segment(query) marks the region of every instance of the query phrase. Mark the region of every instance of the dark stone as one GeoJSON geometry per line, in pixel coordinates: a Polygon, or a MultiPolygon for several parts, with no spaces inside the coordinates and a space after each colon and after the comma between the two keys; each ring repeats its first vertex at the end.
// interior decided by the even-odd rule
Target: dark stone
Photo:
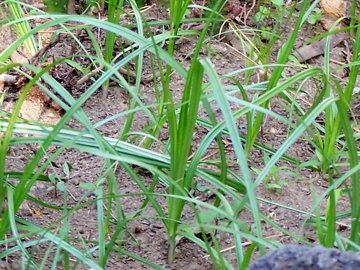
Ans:
{"type": "Polygon", "coordinates": [[[356,270],[360,269],[360,252],[342,252],[336,249],[328,249],[318,246],[314,247],[310,247],[299,245],[288,245],[280,249],[271,252],[253,262],[248,269],[251,270],[356,270]]]}

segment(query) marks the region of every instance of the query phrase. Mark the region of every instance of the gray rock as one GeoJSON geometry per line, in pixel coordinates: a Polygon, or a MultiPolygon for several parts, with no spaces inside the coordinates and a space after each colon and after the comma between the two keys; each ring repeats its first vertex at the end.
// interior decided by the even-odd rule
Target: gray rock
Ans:
{"type": "Polygon", "coordinates": [[[318,246],[314,247],[310,247],[299,245],[288,245],[280,249],[271,252],[256,260],[249,266],[248,270],[360,270],[360,252],[342,252],[336,249],[328,249],[318,246]]]}

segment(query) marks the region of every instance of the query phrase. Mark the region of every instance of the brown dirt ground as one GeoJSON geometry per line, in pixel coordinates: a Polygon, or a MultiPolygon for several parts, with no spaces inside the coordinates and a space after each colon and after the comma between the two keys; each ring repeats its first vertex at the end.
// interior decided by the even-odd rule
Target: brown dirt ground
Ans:
{"type": "MultiPolygon", "coordinates": [[[[269,190],[263,183],[258,190],[261,211],[283,228],[300,237],[310,241],[314,240],[313,230],[304,224],[306,217],[300,212],[292,211],[274,204],[309,212],[312,206],[311,184],[315,189],[317,194],[324,192],[327,186],[326,178],[317,172],[306,169],[298,169],[286,162],[281,162],[277,165],[282,167],[279,176],[287,185],[277,191],[269,190]]],[[[65,177],[62,167],[66,164],[71,164],[72,170],[65,184],[68,193],[67,204],[72,206],[84,201],[85,206],[71,213],[70,217],[72,242],[81,247],[81,239],[95,240],[97,236],[96,206],[94,200],[94,194],[87,192],[80,187],[80,183],[95,182],[103,173],[104,161],[95,156],[70,149],[63,152],[46,173],[65,177]]],[[[142,215],[127,225],[134,238],[128,240],[123,247],[144,258],[170,269],[212,269],[211,261],[197,245],[183,239],[178,243],[176,259],[170,267],[166,263],[166,253],[167,249],[166,232],[161,221],[157,219],[155,211],[150,206],[142,215]]],[[[105,98],[101,91],[91,96],[82,107],[91,121],[95,123],[119,112],[128,110],[128,95],[117,87],[112,87],[105,98]]],[[[224,41],[215,39],[207,44],[216,52],[211,59],[220,75],[244,67],[244,60],[237,51],[224,41]]],[[[26,202],[20,211],[19,215],[40,225],[47,226],[55,223],[61,217],[61,213],[40,207],[31,202],[26,202]]],[[[274,119],[268,118],[265,123],[260,141],[266,145],[275,148],[279,147],[286,138],[288,131],[286,126],[274,119]]],[[[7,160],[7,170],[21,171],[37,150],[36,146],[23,145],[10,148],[7,160]]],[[[49,190],[52,185],[41,183],[34,186],[30,193],[49,203],[61,206],[64,202],[63,194],[49,190]]],[[[119,256],[114,252],[108,262],[107,269],[147,269],[143,264],[125,256],[119,256]]],[[[304,139],[299,139],[287,153],[305,162],[313,158],[314,150],[304,139]]],[[[141,192],[134,182],[121,170],[116,171],[122,195],[141,192]]],[[[99,128],[99,132],[107,136],[116,138],[124,123],[124,118],[118,118],[99,128]]],[[[316,82],[309,82],[306,89],[297,97],[304,108],[310,105],[316,93],[316,82]]],[[[226,257],[235,265],[235,260],[232,237],[226,234],[220,234],[219,238],[226,257]]],[[[76,96],[89,85],[79,86],[74,84],[81,76],[74,70],[62,83],[76,96]]],[[[143,200],[141,196],[124,196],[122,202],[126,215],[139,208],[143,200]]],[[[177,58],[188,65],[193,47],[193,42],[183,42],[177,46],[177,58]]],[[[276,231],[268,225],[264,225],[264,235],[282,243],[295,242],[291,238],[276,231]]],[[[150,81],[142,85],[141,97],[146,104],[153,104],[154,84],[150,81]]],[[[297,46],[301,46],[304,40],[313,36],[315,32],[322,31],[319,26],[305,25],[297,46]]],[[[263,153],[259,150],[254,150],[249,161],[250,167],[263,167],[263,153]]],[[[270,106],[272,110],[285,117],[289,117],[289,111],[280,100],[275,99],[270,106]]],[[[178,101],[181,97],[182,81],[175,75],[172,82],[173,95],[178,101]]],[[[140,131],[147,123],[146,118],[140,112],[135,119],[133,130],[140,131]]],[[[163,17],[166,12],[162,8],[152,7],[145,16],[156,18],[163,17]]],[[[19,269],[19,257],[9,257],[5,266],[9,269],[19,269]]],[[[57,50],[64,54],[64,48],[69,46],[66,39],[59,42],[50,53],[56,56],[57,50]]],[[[338,59],[346,46],[342,44],[333,50],[332,55],[338,59]]],[[[206,132],[204,128],[199,128],[194,136],[195,145],[206,132]]],[[[322,56],[309,60],[309,65],[321,65],[323,60],[322,56]]],[[[144,172],[141,176],[145,184],[151,184],[152,177],[144,172]]],[[[251,224],[251,214],[244,212],[239,218],[251,224]]],[[[64,77],[65,68],[59,68],[54,73],[59,79],[64,77]]],[[[33,252],[41,258],[43,246],[39,245],[33,252]]],[[[159,184],[155,192],[166,193],[166,188],[159,184]]],[[[188,208],[184,215],[184,219],[193,217],[188,208]]],[[[75,120],[67,124],[71,127],[80,127],[75,120]]],[[[239,120],[240,133],[245,133],[246,129],[239,120]]],[[[160,204],[165,207],[165,198],[159,198],[160,204]]],[[[166,131],[162,131],[161,139],[166,140],[166,131]]],[[[10,98],[4,103],[12,103],[10,98]]]]}

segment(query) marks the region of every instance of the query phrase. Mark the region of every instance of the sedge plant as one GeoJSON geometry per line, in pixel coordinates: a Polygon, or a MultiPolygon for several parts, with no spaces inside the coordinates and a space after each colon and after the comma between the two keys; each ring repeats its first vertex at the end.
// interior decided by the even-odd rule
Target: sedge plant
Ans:
{"type": "MultiPolygon", "coordinates": [[[[336,160],[337,141],[339,137],[341,128],[342,118],[335,107],[327,109],[326,113],[325,136],[322,143],[323,144],[321,154],[321,160],[322,162],[321,167],[323,171],[327,171],[335,166],[336,160]]],[[[340,86],[335,84],[337,79],[333,80],[330,71],[330,53],[329,55],[330,47],[331,33],[335,30],[336,22],[327,38],[325,50],[325,64],[324,69],[326,70],[327,78],[327,96],[331,96],[335,94],[340,86]]],[[[349,75],[349,79],[346,85],[341,91],[345,93],[343,97],[346,104],[350,104],[351,98],[353,95],[354,89],[356,85],[357,76],[359,71],[359,65],[355,64],[351,64],[349,67],[350,71],[349,75]]],[[[350,24],[353,26],[348,30],[352,31],[356,30],[354,37],[354,44],[351,63],[355,63],[359,60],[360,40],[359,35],[360,31],[358,25],[356,25],[357,20],[356,17],[350,17],[350,24]]],[[[354,14],[358,3],[357,1],[352,1],[351,8],[351,14],[354,14]]],[[[348,29],[342,29],[345,31],[348,29]]]]}
{"type": "MultiPolygon", "coordinates": [[[[211,14],[206,20],[205,26],[197,42],[197,45],[193,54],[193,60],[189,69],[182,96],[179,118],[176,118],[174,102],[172,98],[169,85],[171,69],[167,66],[165,80],[163,84],[163,95],[169,127],[170,145],[170,156],[171,162],[170,175],[173,182],[168,189],[168,193],[171,195],[183,196],[189,192],[192,185],[193,178],[188,176],[186,171],[190,148],[192,143],[192,135],[194,131],[196,123],[196,117],[201,99],[202,92],[203,68],[198,59],[207,31],[212,21],[222,4],[221,0],[217,2],[211,14]]],[[[168,262],[170,263],[174,260],[178,225],[185,205],[185,201],[176,197],[169,196],[167,200],[168,214],[167,228],[168,234],[168,262]]],[[[171,36],[175,37],[182,21],[190,1],[184,0],[182,1],[170,1],[170,30],[171,36]]],[[[168,48],[168,52],[173,55],[176,38],[171,38],[168,48]]]]}
{"type": "MultiPolygon", "coordinates": [[[[297,37],[300,29],[304,21],[305,13],[307,12],[309,5],[311,1],[305,0],[302,5],[299,14],[292,32],[287,40],[284,44],[279,51],[277,58],[277,64],[271,72],[271,76],[267,76],[269,77],[266,89],[268,92],[278,84],[284,70],[286,64],[292,51],[297,37]]],[[[246,153],[249,154],[260,131],[263,123],[264,114],[260,112],[255,116],[251,126],[249,126],[247,143],[246,148],[246,153]]],[[[264,104],[265,108],[269,106],[269,101],[264,104]]],[[[291,8],[295,10],[295,5],[291,8]]]]}
{"type": "MultiPolygon", "coordinates": [[[[350,119],[351,105],[353,95],[359,71],[359,64],[357,64],[359,59],[360,41],[360,30],[355,16],[350,18],[350,29],[341,29],[342,32],[348,30],[351,32],[355,31],[353,52],[351,62],[348,67],[350,71],[348,81],[344,87],[338,81],[338,79],[333,77],[331,73],[330,62],[330,43],[332,35],[335,31],[335,25],[340,21],[337,21],[327,36],[324,53],[325,89],[325,97],[330,97],[339,96],[338,102],[325,110],[325,125],[323,131],[323,136],[319,135],[315,136],[316,149],[319,157],[321,170],[330,174],[329,183],[331,187],[337,178],[333,177],[338,173],[338,167],[342,165],[338,164],[339,157],[339,149],[344,148],[348,156],[348,160],[347,165],[350,170],[357,167],[358,163],[358,152],[356,148],[356,142],[350,119]]],[[[354,245],[358,245],[360,240],[359,235],[359,225],[360,205],[356,195],[359,191],[359,174],[356,170],[351,176],[351,189],[348,189],[348,195],[351,205],[351,235],[349,239],[351,243],[348,248],[353,249],[354,245]]],[[[325,222],[327,229],[323,232],[319,229],[320,234],[324,236],[326,240],[324,244],[327,246],[332,246],[335,240],[336,214],[336,207],[337,189],[330,189],[327,215],[325,222]]],[[[357,1],[352,1],[351,11],[353,15],[357,6],[357,1]]]]}
{"type": "MultiPolygon", "coordinates": [[[[108,4],[108,12],[107,17],[108,21],[112,23],[117,24],[119,23],[120,15],[122,11],[124,2],[124,0],[110,0],[108,4]]],[[[113,32],[106,32],[105,40],[104,53],[104,58],[107,63],[111,63],[112,62],[115,43],[115,41],[117,37],[113,32]]],[[[109,82],[110,81],[106,81],[103,86],[103,90],[106,92],[108,88],[109,82]]]]}
{"type": "MultiPolygon", "coordinates": [[[[21,3],[17,1],[6,0],[2,5],[4,10],[6,11],[8,9],[12,17],[11,20],[21,19],[24,15],[24,14],[21,3]]],[[[35,55],[38,50],[37,47],[34,36],[32,35],[25,40],[23,44],[28,54],[33,55],[35,55]]],[[[13,25],[13,28],[18,36],[22,36],[26,34],[31,28],[28,21],[24,21],[20,22],[17,22],[19,23],[13,25]]]]}

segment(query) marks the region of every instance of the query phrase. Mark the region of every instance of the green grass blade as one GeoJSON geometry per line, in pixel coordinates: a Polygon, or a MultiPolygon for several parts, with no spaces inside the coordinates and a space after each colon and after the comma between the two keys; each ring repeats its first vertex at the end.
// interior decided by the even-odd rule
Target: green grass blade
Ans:
{"type": "Polygon", "coordinates": [[[239,138],[239,133],[229,105],[223,90],[223,87],[218,76],[215,71],[213,66],[209,59],[200,61],[204,68],[206,73],[212,85],[213,92],[220,109],[221,109],[225,120],[224,120],[230,135],[234,148],[241,175],[243,179],[243,183],[246,189],[250,204],[251,212],[254,218],[255,226],[255,230],[258,237],[262,237],[262,228],[260,220],[259,211],[258,206],[256,200],[255,188],[254,184],[249,168],[246,156],[241,142],[239,138]]]}

